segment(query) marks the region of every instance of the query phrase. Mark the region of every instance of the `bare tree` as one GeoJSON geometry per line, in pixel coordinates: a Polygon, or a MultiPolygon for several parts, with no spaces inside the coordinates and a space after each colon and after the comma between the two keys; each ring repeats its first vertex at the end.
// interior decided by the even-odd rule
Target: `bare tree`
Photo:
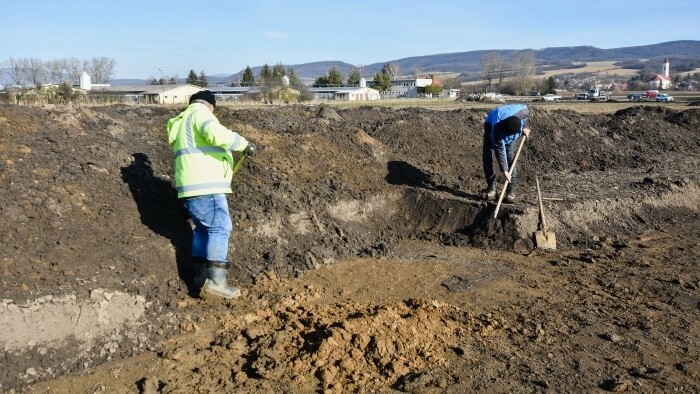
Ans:
{"type": "Polygon", "coordinates": [[[514,90],[519,94],[523,94],[527,92],[532,83],[531,78],[534,74],[535,58],[534,52],[531,50],[526,50],[517,53],[514,58],[513,65],[514,73],[515,77],[513,83],[514,90]]]}
{"type": "Polygon", "coordinates": [[[60,59],[56,60],[50,60],[45,63],[49,78],[49,82],[53,83],[58,84],[64,81],[64,72],[66,68],[65,65],[65,59],[60,59]]]}
{"type": "Polygon", "coordinates": [[[95,83],[107,83],[113,76],[116,70],[116,59],[106,57],[94,57],[84,62],[84,69],[91,77],[95,83]]]}
{"type": "Polygon", "coordinates": [[[43,61],[37,58],[28,58],[27,61],[27,66],[25,70],[28,81],[33,85],[38,86],[46,82],[46,68],[43,61]]]}
{"type": "Polygon", "coordinates": [[[424,68],[420,66],[417,66],[413,67],[413,77],[416,79],[421,78],[424,74],[424,68]]]}
{"type": "Polygon", "coordinates": [[[383,66],[382,72],[389,75],[391,79],[393,79],[400,75],[401,72],[400,67],[396,62],[392,62],[394,63],[388,63],[383,66]]]}
{"type": "Polygon", "coordinates": [[[65,68],[70,80],[74,84],[79,84],[80,77],[84,69],[82,64],[80,60],[74,57],[65,60],[65,68]]]}
{"type": "Polygon", "coordinates": [[[503,76],[502,73],[505,63],[502,57],[496,52],[490,52],[481,58],[481,69],[484,79],[486,79],[488,83],[488,87],[491,88],[492,80],[498,76],[501,80],[503,76]]]}
{"type": "Polygon", "coordinates": [[[10,57],[8,61],[8,65],[10,69],[10,77],[12,80],[14,85],[22,85],[26,79],[27,58],[16,58],[10,57]]]}

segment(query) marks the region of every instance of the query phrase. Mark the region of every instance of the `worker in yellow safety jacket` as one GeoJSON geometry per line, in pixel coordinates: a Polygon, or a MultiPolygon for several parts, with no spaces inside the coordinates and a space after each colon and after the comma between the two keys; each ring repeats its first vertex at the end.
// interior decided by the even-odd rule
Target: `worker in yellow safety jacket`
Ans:
{"type": "Polygon", "coordinates": [[[247,157],[253,157],[256,147],[239,134],[220,124],[214,113],[216,102],[214,94],[206,89],[191,96],[188,107],[176,117],[169,119],[167,124],[168,140],[173,150],[175,165],[175,182],[178,196],[184,203],[195,225],[193,233],[192,254],[195,271],[193,287],[200,290],[201,295],[212,295],[229,299],[240,297],[240,290],[228,284],[226,279],[231,263],[227,260],[229,239],[233,227],[226,195],[232,192],[231,183],[234,165],[234,159],[231,152],[242,152],[247,157]]]}

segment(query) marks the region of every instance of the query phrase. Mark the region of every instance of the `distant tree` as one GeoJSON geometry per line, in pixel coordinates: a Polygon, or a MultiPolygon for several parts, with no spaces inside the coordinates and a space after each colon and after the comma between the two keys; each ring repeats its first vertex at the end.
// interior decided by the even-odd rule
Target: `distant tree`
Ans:
{"type": "Polygon", "coordinates": [[[45,63],[46,69],[48,73],[48,81],[52,83],[58,84],[64,81],[64,70],[66,69],[65,64],[65,59],[60,59],[58,60],[50,60],[45,63]]]}
{"type": "Polygon", "coordinates": [[[390,79],[393,79],[399,76],[401,72],[400,68],[398,64],[394,62],[390,63],[388,63],[383,66],[382,71],[384,73],[388,75],[389,75],[390,79]]]}
{"type": "Polygon", "coordinates": [[[94,83],[106,83],[110,81],[116,71],[116,59],[106,57],[102,57],[95,57],[84,61],[83,66],[84,70],[90,75],[94,83]]]}
{"type": "Polygon", "coordinates": [[[347,81],[347,85],[352,86],[359,85],[362,74],[360,69],[358,68],[353,68],[348,75],[347,81]]]}
{"type": "Polygon", "coordinates": [[[73,57],[65,60],[65,68],[69,78],[72,84],[78,84],[80,80],[80,77],[84,69],[79,59],[73,57]]]}
{"type": "Polygon", "coordinates": [[[167,83],[169,84],[167,85],[177,85],[178,76],[176,75],[169,78],[167,83]]]}
{"type": "Polygon", "coordinates": [[[241,86],[251,86],[254,84],[255,80],[252,70],[249,66],[247,66],[243,73],[241,82],[241,86]]]}
{"type": "Polygon", "coordinates": [[[342,75],[340,71],[337,67],[333,66],[328,72],[328,76],[329,84],[334,85],[343,85],[343,80],[342,75]]]}
{"type": "Polygon", "coordinates": [[[160,84],[158,80],[158,79],[154,78],[156,77],[151,77],[149,80],[149,85],[158,85],[160,84]]]}
{"type": "Polygon", "coordinates": [[[294,70],[291,67],[287,69],[287,75],[289,79],[290,83],[290,85],[294,87],[298,87],[302,86],[302,83],[300,79],[296,74],[294,70]]]}
{"type": "Polygon", "coordinates": [[[416,79],[422,78],[424,74],[424,68],[419,66],[415,66],[413,69],[413,71],[412,76],[416,79]]]}
{"type": "Polygon", "coordinates": [[[513,69],[515,76],[512,82],[513,88],[517,94],[526,94],[532,84],[531,78],[534,74],[535,58],[533,50],[526,50],[517,53],[514,58],[513,63],[513,69]]]}
{"type": "Polygon", "coordinates": [[[459,80],[457,78],[453,77],[451,78],[444,78],[442,81],[442,85],[443,89],[457,89],[461,88],[461,84],[459,80]]]}
{"type": "Polygon", "coordinates": [[[555,89],[556,87],[556,83],[555,78],[551,76],[545,79],[541,89],[541,93],[544,94],[552,94],[556,93],[555,89]]]}
{"type": "Polygon", "coordinates": [[[208,87],[208,79],[206,75],[202,69],[197,79],[197,85],[203,88],[204,88],[208,87]]]}
{"type": "Polygon", "coordinates": [[[28,81],[33,85],[37,86],[37,87],[46,82],[46,74],[47,74],[44,62],[40,59],[36,58],[28,58],[27,61],[25,70],[28,81]]]}
{"type": "Polygon", "coordinates": [[[439,85],[431,84],[424,87],[424,93],[428,95],[438,96],[438,95],[442,93],[443,89],[443,87],[439,85]]]}
{"type": "Polygon", "coordinates": [[[339,86],[343,84],[342,75],[337,67],[334,66],[328,71],[326,75],[317,78],[313,85],[316,86],[339,86]]]}
{"type": "Polygon", "coordinates": [[[271,76],[273,80],[277,83],[281,83],[282,79],[286,74],[286,73],[284,66],[280,63],[278,63],[273,66],[271,73],[271,76]]]}
{"type": "Polygon", "coordinates": [[[481,58],[481,71],[484,79],[486,79],[488,84],[488,90],[491,87],[493,79],[498,76],[499,71],[503,69],[504,60],[499,56],[497,52],[490,52],[481,58]]]}
{"type": "Polygon", "coordinates": [[[263,65],[261,69],[258,78],[259,83],[263,83],[271,81],[272,77],[272,72],[268,64],[267,63],[263,65]]]}
{"type": "Polygon", "coordinates": [[[196,73],[193,69],[191,69],[188,74],[187,78],[186,79],[186,83],[192,85],[198,86],[198,77],[196,73]]]}
{"type": "Polygon", "coordinates": [[[10,70],[10,77],[14,85],[22,85],[26,79],[26,69],[28,66],[28,62],[27,58],[16,58],[10,57],[8,61],[8,65],[10,70]]]}
{"type": "Polygon", "coordinates": [[[385,91],[389,90],[392,86],[392,79],[390,75],[384,72],[380,71],[381,72],[376,73],[374,77],[374,83],[373,87],[381,91],[385,91]]]}

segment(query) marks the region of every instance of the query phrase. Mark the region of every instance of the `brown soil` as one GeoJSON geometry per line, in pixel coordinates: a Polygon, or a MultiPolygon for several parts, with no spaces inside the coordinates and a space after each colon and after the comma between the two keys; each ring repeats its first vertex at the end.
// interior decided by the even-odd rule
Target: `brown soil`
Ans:
{"type": "Polygon", "coordinates": [[[451,109],[309,106],[216,109],[222,124],[238,129],[262,149],[236,176],[230,200],[234,225],[230,257],[235,266],[230,279],[244,290],[242,298],[232,301],[199,300],[189,289],[191,225],[171,186],[172,158],[165,136],[165,122],[182,108],[119,105],[72,108],[0,106],[0,317],[4,325],[0,337],[0,391],[75,392],[544,392],[632,391],[637,392],[700,392],[700,220],[700,109],[692,106],[647,104],[580,110],[575,106],[551,106],[533,104],[532,133],[519,160],[520,182],[516,204],[504,205],[497,219],[491,219],[495,207],[476,198],[482,186],[480,125],[488,107],[465,104],[451,109]],[[531,248],[538,223],[535,175],[542,186],[548,225],[557,235],[557,251],[531,248]]]}

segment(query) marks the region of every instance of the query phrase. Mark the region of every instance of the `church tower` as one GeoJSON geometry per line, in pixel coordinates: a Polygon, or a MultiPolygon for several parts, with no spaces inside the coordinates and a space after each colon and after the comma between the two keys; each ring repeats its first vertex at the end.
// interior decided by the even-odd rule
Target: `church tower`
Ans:
{"type": "Polygon", "coordinates": [[[662,67],[662,71],[661,75],[667,78],[670,78],[670,64],[667,58],[665,58],[662,67]]]}

